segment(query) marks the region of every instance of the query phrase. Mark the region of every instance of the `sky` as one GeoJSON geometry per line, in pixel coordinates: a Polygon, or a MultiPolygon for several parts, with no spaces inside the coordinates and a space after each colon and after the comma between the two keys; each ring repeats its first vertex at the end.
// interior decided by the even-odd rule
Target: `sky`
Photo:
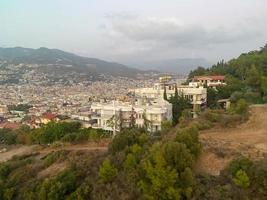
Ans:
{"type": "Polygon", "coordinates": [[[75,53],[84,56],[93,57],[127,64],[179,58],[203,58],[211,62],[216,62],[222,59],[228,60],[245,52],[258,49],[267,43],[267,0],[261,0],[44,0],[0,0],[0,47],[13,47],[18,46],[32,48],[46,47],[59,49],[75,53]]]}

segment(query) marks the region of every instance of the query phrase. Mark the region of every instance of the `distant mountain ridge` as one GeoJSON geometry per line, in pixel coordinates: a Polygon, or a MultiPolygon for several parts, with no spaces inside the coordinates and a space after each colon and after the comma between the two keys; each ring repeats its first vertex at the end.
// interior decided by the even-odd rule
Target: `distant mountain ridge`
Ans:
{"type": "Polygon", "coordinates": [[[5,61],[10,64],[21,64],[19,63],[28,64],[51,65],[66,65],[69,69],[67,70],[72,70],[80,72],[84,72],[110,75],[115,76],[135,77],[138,73],[142,73],[142,70],[137,69],[128,67],[125,65],[113,62],[108,62],[100,59],[84,57],[76,55],[75,54],[56,49],[50,49],[42,47],[38,49],[25,48],[19,47],[12,48],[0,48],[0,60],[5,61]]]}
{"type": "Polygon", "coordinates": [[[178,74],[183,75],[189,74],[190,71],[195,69],[199,66],[206,67],[204,68],[211,66],[212,63],[209,62],[203,58],[179,58],[175,59],[171,59],[157,60],[144,62],[138,65],[137,63],[136,66],[138,66],[143,69],[148,69],[146,70],[152,69],[157,70],[161,72],[165,72],[178,74]]]}

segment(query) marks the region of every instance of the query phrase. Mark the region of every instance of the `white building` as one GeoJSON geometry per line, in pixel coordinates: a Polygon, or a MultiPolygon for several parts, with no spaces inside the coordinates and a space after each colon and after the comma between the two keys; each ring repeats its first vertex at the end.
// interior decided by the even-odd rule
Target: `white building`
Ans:
{"type": "Polygon", "coordinates": [[[225,80],[225,76],[218,75],[214,76],[216,75],[213,75],[209,76],[194,76],[189,84],[190,86],[194,86],[196,87],[200,86],[204,86],[216,88],[216,86],[226,85],[225,80]]]}
{"type": "MultiPolygon", "coordinates": [[[[156,83],[153,87],[149,88],[139,88],[134,90],[134,93],[136,97],[141,97],[150,99],[163,98],[164,92],[164,87],[166,87],[166,93],[168,98],[169,98],[175,94],[175,83],[171,83],[164,85],[160,83],[156,83]]],[[[178,95],[183,95],[191,100],[191,104],[195,105],[199,105],[199,106],[206,103],[207,99],[207,89],[203,87],[199,87],[184,85],[179,85],[181,86],[177,86],[178,95]]]]}
{"type": "Polygon", "coordinates": [[[5,105],[0,105],[0,116],[2,116],[8,113],[8,107],[5,105]]]}
{"type": "Polygon", "coordinates": [[[95,122],[92,127],[95,128],[99,128],[110,131],[116,132],[122,127],[130,127],[130,125],[134,119],[134,124],[138,127],[145,127],[147,124],[147,129],[152,132],[161,130],[161,123],[166,120],[172,120],[172,105],[168,102],[161,98],[153,101],[149,101],[140,99],[136,102],[132,104],[128,102],[122,102],[114,101],[106,103],[93,103],[91,107],[91,111],[93,112],[92,118],[95,122]],[[120,126],[117,125],[120,124],[120,126]]]}

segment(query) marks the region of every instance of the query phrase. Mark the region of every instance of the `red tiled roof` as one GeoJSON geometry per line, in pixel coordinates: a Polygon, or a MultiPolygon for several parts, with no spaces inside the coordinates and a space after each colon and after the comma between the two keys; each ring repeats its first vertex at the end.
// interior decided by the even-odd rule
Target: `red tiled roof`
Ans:
{"type": "Polygon", "coordinates": [[[225,78],[225,76],[219,75],[214,75],[212,76],[194,76],[193,80],[195,81],[196,80],[224,80],[225,78]]]}
{"type": "Polygon", "coordinates": [[[21,125],[20,123],[5,122],[1,123],[0,124],[0,130],[1,128],[12,129],[19,129],[21,125]]]}
{"type": "Polygon", "coordinates": [[[48,119],[51,120],[55,119],[57,116],[57,115],[49,112],[48,113],[44,113],[42,116],[42,118],[48,119]]]}

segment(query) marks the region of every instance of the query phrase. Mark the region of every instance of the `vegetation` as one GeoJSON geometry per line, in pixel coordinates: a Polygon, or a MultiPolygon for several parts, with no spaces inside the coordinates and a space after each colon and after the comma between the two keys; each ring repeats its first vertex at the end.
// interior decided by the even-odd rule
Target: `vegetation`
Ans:
{"type": "Polygon", "coordinates": [[[9,110],[20,111],[28,112],[29,111],[29,107],[30,108],[33,106],[26,104],[20,104],[16,105],[11,105],[7,108],[9,108],[9,110]]]}
{"type": "Polygon", "coordinates": [[[266,180],[267,182],[267,160],[266,156],[263,160],[252,162],[248,158],[242,157],[231,162],[228,168],[221,172],[220,176],[216,177],[208,176],[197,176],[197,184],[198,186],[194,192],[194,199],[232,199],[236,200],[243,199],[266,199],[267,193],[266,180]]]}
{"type": "MultiPolygon", "coordinates": [[[[195,185],[196,180],[192,170],[194,163],[201,150],[201,146],[198,140],[198,130],[192,127],[188,129],[182,129],[177,132],[176,138],[165,140],[166,133],[159,137],[155,137],[144,130],[135,128],[131,129],[125,129],[114,137],[107,154],[98,154],[91,156],[85,153],[71,153],[67,151],[60,151],[49,154],[40,160],[36,160],[35,155],[13,158],[12,160],[0,165],[0,199],[98,199],[189,199],[192,195],[195,185]],[[68,163],[65,169],[54,176],[45,177],[39,176],[40,172],[59,162],[64,162],[68,163]]],[[[46,134],[56,134],[52,138],[50,137],[46,140],[39,140],[50,142],[64,137],[80,127],[76,124],[51,124],[41,129],[43,133],[33,133],[46,138],[46,134]],[[55,131],[50,133],[50,128],[55,131]],[[61,133],[68,131],[65,135],[61,133]]]]}
{"type": "Polygon", "coordinates": [[[24,125],[20,127],[20,128],[16,130],[6,129],[0,129],[0,143],[9,145],[14,144],[50,144],[56,141],[69,142],[73,142],[71,143],[93,140],[98,140],[104,138],[110,137],[110,133],[100,130],[89,128],[81,128],[81,124],[77,122],[62,122],[58,123],[54,122],[51,122],[45,125],[40,128],[31,130],[28,126],[24,125]]]}
{"type": "MultiPolygon", "coordinates": [[[[241,116],[246,110],[242,102],[234,106],[229,112],[218,110],[208,110],[202,113],[198,119],[193,120],[183,113],[178,126],[170,128],[170,123],[165,123],[169,132],[164,131],[156,137],[142,129],[124,129],[116,135],[110,145],[107,153],[98,153],[61,151],[53,152],[40,159],[37,155],[29,155],[14,158],[6,163],[0,164],[0,199],[108,199],[228,199],[243,199],[249,196],[261,199],[266,195],[267,184],[266,163],[262,161],[254,163],[244,157],[232,162],[229,166],[219,177],[203,176],[195,176],[193,167],[201,151],[202,147],[198,139],[199,130],[207,129],[216,124],[224,125],[225,118],[229,117],[232,124],[234,116],[241,116]],[[55,175],[40,176],[44,170],[58,163],[66,163],[66,167],[55,175]]],[[[55,129],[55,138],[61,139],[72,132],[82,131],[77,124],[58,124],[59,128],[52,124],[39,130],[44,130],[43,134],[51,128],[55,129]],[[66,133],[61,135],[63,129],[66,133]],[[64,126],[69,128],[64,130],[64,126]]],[[[243,119],[238,118],[239,122],[243,119]]]]}
{"type": "Polygon", "coordinates": [[[163,98],[168,101],[172,104],[172,114],[173,118],[172,120],[172,124],[175,125],[179,122],[178,121],[182,114],[185,109],[189,109],[193,107],[192,106],[190,100],[183,95],[178,95],[177,85],[176,87],[175,85],[175,92],[174,96],[170,96],[172,97],[168,99],[167,96],[166,92],[166,88],[164,88],[164,91],[163,98]]]}
{"type": "Polygon", "coordinates": [[[267,88],[267,45],[259,50],[249,52],[241,55],[237,58],[233,59],[228,62],[221,61],[211,67],[207,69],[200,67],[193,71],[189,75],[189,80],[195,76],[200,75],[226,75],[226,80],[227,86],[218,87],[216,90],[212,89],[208,89],[208,107],[216,107],[217,100],[220,99],[230,98],[234,102],[242,98],[251,103],[261,103],[266,100],[267,88]]]}

